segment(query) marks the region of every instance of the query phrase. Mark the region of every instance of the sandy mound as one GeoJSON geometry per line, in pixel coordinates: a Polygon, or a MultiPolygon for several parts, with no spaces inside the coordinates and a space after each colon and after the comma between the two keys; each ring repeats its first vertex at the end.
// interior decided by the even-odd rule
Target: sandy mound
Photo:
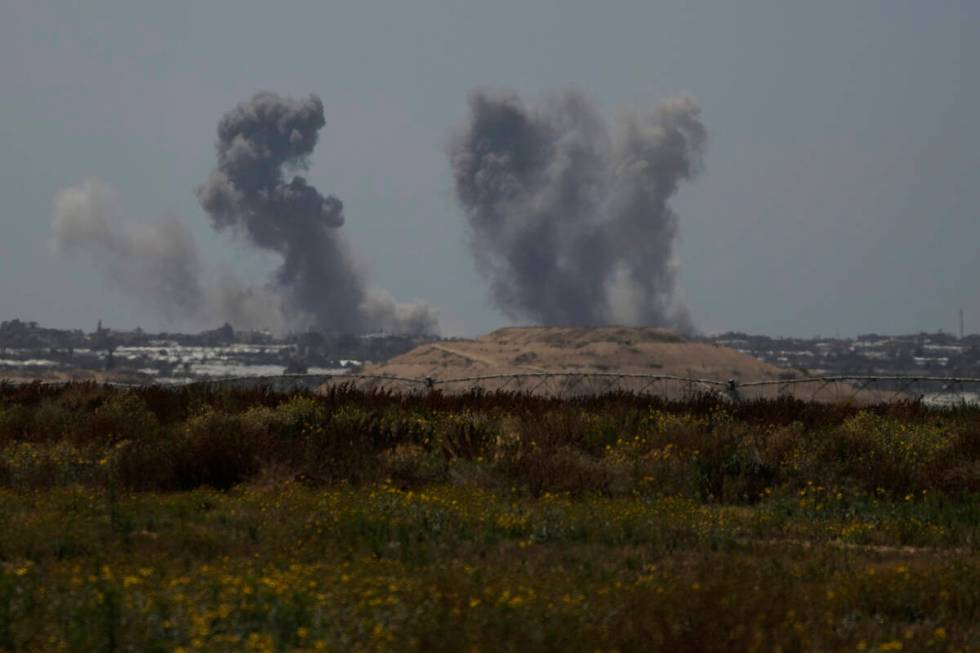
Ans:
{"type": "Polygon", "coordinates": [[[441,379],[528,372],[605,372],[670,375],[718,380],[737,379],[741,381],[770,380],[795,376],[793,372],[767,364],[733,349],[708,343],[688,341],[672,332],[653,328],[602,327],[596,328],[552,327],[502,328],[475,340],[446,341],[424,345],[382,364],[365,368],[363,374],[380,374],[414,378],[430,377],[441,379]]]}

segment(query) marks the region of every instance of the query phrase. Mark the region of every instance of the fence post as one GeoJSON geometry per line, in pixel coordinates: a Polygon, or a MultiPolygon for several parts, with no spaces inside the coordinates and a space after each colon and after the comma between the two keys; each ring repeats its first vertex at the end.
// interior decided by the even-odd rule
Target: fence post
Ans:
{"type": "Polygon", "coordinates": [[[741,400],[741,398],[738,389],[738,383],[737,379],[732,378],[727,381],[727,391],[729,398],[733,401],[737,402],[741,400]]]}

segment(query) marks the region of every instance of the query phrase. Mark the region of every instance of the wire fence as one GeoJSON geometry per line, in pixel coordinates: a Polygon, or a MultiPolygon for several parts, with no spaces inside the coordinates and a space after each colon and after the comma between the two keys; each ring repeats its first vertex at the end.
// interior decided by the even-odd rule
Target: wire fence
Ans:
{"type": "Polygon", "coordinates": [[[484,375],[445,379],[353,374],[319,375],[290,375],[223,379],[202,382],[218,386],[249,387],[261,386],[280,391],[299,389],[322,391],[341,387],[353,389],[409,394],[436,392],[459,394],[477,391],[492,393],[500,392],[523,393],[562,398],[593,396],[614,393],[649,395],[674,400],[682,400],[707,394],[720,396],[736,401],[789,397],[812,401],[868,404],[902,401],[922,401],[930,405],[943,406],[980,403],[980,378],[894,375],[886,376],[852,375],[818,376],[744,382],[679,376],[605,372],[580,373],[564,372],[541,372],[484,375]]]}
{"type": "MultiPolygon", "coordinates": [[[[558,398],[575,398],[620,393],[654,396],[670,400],[684,400],[711,394],[734,402],[789,397],[807,401],[870,404],[904,401],[919,401],[935,406],[980,405],[980,378],[898,375],[879,376],[863,375],[812,376],[747,382],[667,375],[606,372],[537,372],[483,375],[444,379],[431,377],[416,378],[385,375],[355,374],[293,374],[206,379],[190,383],[198,386],[244,388],[260,387],[276,392],[303,391],[324,392],[339,388],[410,395],[430,393],[461,394],[473,392],[530,394],[558,398]]],[[[144,384],[106,383],[118,387],[137,387],[144,384]]],[[[58,386],[69,382],[42,382],[58,386]]]]}

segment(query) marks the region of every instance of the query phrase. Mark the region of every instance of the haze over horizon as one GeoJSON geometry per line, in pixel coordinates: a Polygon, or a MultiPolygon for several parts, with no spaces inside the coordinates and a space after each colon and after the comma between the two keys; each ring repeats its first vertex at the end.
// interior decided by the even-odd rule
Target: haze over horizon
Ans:
{"type": "MultiPolygon", "coordinates": [[[[168,219],[172,242],[194,242],[199,257],[218,271],[233,267],[244,288],[265,288],[270,278],[283,279],[282,255],[308,240],[302,234],[285,244],[229,238],[209,227],[209,220],[235,222],[195,194],[215,168],[215,126],[224,114],[264,90],[291,98],[319,97],[326,124],[301,153],[304,181],[342,199],[343,233],[352,257],[344,272],[373,303],[354,323],[394,323],[397,300],[434,305],[444,334],[479,334],[512,322],[493,303],[518,317],[575,315],[565,306],[535,309],[532,293],[516,291],[521,269],[505,249],[486,250],[498,266],[490,277],[474,265],[471,237],[486,213],[501,214],[500,202],[472,201],[460,189],[471,169],[458,164],[465,149],[452,135],[467,118],[474,89],[513,94],[532,107],[545,106],[548,95],[573,89],[583,95],[588,121],[630,124],[623,116],[680,97],[696,97],[708,141],[702,152],[697,136],[674,173],[658,173],[668,189],[649,206],[666,203],[664,266],[641,266],[642,254],[622,255],[635,230],[604,230],[603,242],[619,244],[605,261],[588,260],[580,280],[621,270],[659,280],[643,288],[652,306],[639,314],[708,332],[731,330],[794,336],[957,330],[958,308],[964,307],[967,331],[980,331],[980,155],[980,85],[976,80],[980,4],[963,2],[776,3],[617,3],[613,8],[587,3],[501,3],[476,7],[434,2],[383,8],[352,4],[172,3],[142,7],[120,2],[48,5],[12,0],[0,25],[0,76],[5,92],[0,118],[0,320],[19,318],[61,328],[92,328],[99,319],[112,326],[175,330],[218,325],[164,313],[116,291],[89,261],[52,252],[52,214],[57,193],[97,179],[115,191],[119,208],[138,230],[168,219]],[[688,157],[704,161],[697,178],[687,171],[688,157]]],[[[616,157],[637,147],[606,144],[602,130],[572,128],[548,109],[529,109],[530,134],[567,134],[599,158],[569,178],[596,180],[595,206],[616,206],[623,197],[616,157]]],[[[564,177],[550,174],[519,202],[506,204],[538,219],[565,218],[564,204],[541,205],[564,177]]],[[[560,270],[578,250],[572,246],[535,265],[560,270]]],[[[496,243],[521,243],[502,232],[484,231],[496,243]]],[[[595,310],[586,319],[615,318],[615,309],[595,310]]],[[[288,292],[309,295],[309,286],[293,284],[288,292]]],[[[563,157],[548,153],[536,159],[559,164],[563,157]]]]}

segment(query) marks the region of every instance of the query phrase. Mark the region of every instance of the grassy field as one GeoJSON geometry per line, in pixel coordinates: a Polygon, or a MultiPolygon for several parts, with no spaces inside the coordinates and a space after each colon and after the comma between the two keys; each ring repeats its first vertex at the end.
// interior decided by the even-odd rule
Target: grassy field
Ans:
{"type": "Polygon", "coordinates": [[[784,400],[730,405],[708,398],[679,404],[622,395],[569,402],[508,395],[400,397],[340,391],[325,396],[195,388],[124,391],[91,385],[55,386],[0,386],[0,651],[473,651],[980,651],[980,408],[934,411],[912,403],[865,410],[784,400]]]}

